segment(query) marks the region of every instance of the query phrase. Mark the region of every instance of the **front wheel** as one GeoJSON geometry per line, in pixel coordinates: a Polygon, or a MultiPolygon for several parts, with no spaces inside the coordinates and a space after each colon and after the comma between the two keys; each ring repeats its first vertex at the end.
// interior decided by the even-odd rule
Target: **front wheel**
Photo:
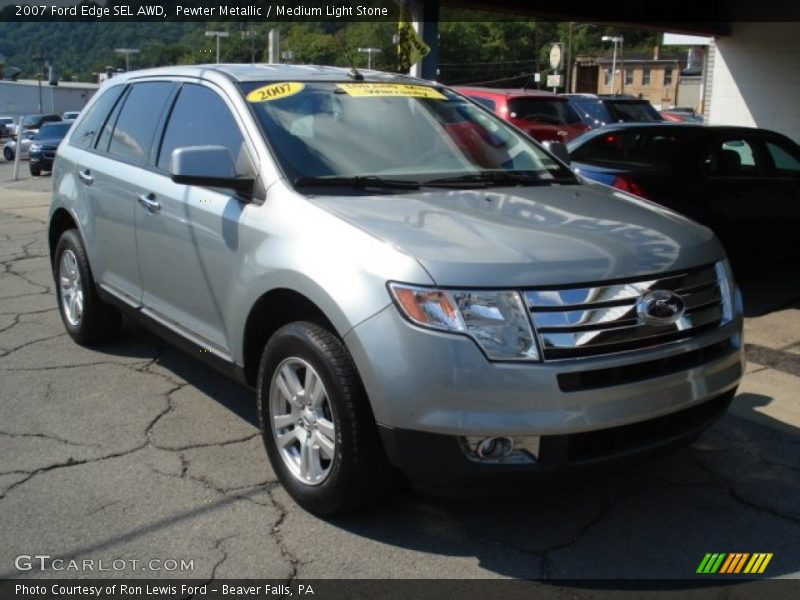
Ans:
{"type": "Polygon", "coordinates": [[[310,322],[293,322],[274,333],[261,358],[257,387],[258,410],[266,449],[272,465],[282,485],[298,504],[311,512],[321,515],[339,514],[363,507],[379,497],[389,479],[390,471],[367,398],[351,358],[340,339],[324,328],[310,322]]]}
{"type": "Polygon", "coordinates": [[[3,151],[4,157],[6,160],[10,161],[14,160],[14,153],[10,148],[6,147],[3,151]]]}
{"type": "Polygon", "coordinates": [[[40,176],[42,172],[41,169],[33,167],[30,167],[30,170],[31,176],[40,176]]]}

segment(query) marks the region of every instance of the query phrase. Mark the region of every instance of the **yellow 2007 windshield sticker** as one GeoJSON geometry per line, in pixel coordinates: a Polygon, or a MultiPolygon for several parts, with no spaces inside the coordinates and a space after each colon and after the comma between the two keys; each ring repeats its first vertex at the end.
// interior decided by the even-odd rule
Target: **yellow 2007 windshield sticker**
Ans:
{"type": "Polygon", "coordinates": [[[246,99],[248,102],[257,103],[278,100],[295,94],[303,90],[305,85],[299,82],[282,82],[280,83],[275,83],[263,86],[256,89],[247,94],[246,99]]]}
{"type": "Polygon", "coordinates": [[[429,86],[406,84],[370,83],[340,83],[336,85],[350,96],[357,97],[407,97],[424,98],[442,100],[446,100],[445,96],[437,90],[429,86]]]}

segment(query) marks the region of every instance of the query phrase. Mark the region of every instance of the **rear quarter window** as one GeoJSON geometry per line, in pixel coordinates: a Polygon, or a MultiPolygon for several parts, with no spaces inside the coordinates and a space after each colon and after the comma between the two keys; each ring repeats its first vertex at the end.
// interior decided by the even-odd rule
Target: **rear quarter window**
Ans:
{"type": "Polygon", "coordinates": [[[98,133],[123,92],[125,86],[119,85],[109,88],[101,92],[97,100],[91,105],[82,119],[78,122],[70,139],[70,145],[82,148],[91,148],[98,133]]]}

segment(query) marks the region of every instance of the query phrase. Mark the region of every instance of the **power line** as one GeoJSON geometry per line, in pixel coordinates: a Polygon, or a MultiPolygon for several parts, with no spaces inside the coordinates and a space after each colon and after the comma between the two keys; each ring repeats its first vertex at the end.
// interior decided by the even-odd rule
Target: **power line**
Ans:
{"type": "Polygon", "coordinates": [[[500,78],[489,80],[470,82],[458,82],[447,84],[450,85],[480,85],[489,83],[493,83],[503,81],[507,81],[517,79],[524,77],[529,77],[535,75],[535,72],[528,73],[520,73],[516,75],[507,77],[500,78]]]}
{"type": "Polygon", "coordinates": [[[507,64],[530,63],[536,62],[536,59],[522,59],[518,60],[499,61],[477,62],[463,62],[443,63],[439,63],[439,66],[450,66],[473,65],[486,65],[507,64]]]}

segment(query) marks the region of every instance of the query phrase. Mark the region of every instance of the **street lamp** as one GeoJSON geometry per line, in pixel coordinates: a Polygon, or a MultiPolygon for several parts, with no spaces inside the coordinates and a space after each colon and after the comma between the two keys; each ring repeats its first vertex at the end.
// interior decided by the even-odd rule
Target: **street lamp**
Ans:
{"type": "Polygon", "coordinates": [[[125,55],[126,67],[126,72],[130,72],[130,54],[137,54],[141,51],[139,49],[131,48],[117,48],[114,52],[125,55]]]}
{"type": "Polygon", "coordinates": [[[616,89],[616,67],[617,45],[623,42],[623,36],[602,36],[601,40],[604,42],[613,42],[614,46],[613,48],[612,69],[612,94],[614,94],[616,89]]]}
{"type": "Polygon", "coordinates": [[[229,33],[226,31],[206,31],[205,34],[206,37],[216,37],[216,63],[219,64],[220,62],[220,38],[229,36],[229,33]]]}
{"type": "Polygon", "coordinates": [[[360,53],[366,53],[368,56],[368,70],[372,70],[372,58],[373,54],[381,53],[379,52],[383,51],[379,48],[369,47],[360,47],[356,49],[360,53]]]}

